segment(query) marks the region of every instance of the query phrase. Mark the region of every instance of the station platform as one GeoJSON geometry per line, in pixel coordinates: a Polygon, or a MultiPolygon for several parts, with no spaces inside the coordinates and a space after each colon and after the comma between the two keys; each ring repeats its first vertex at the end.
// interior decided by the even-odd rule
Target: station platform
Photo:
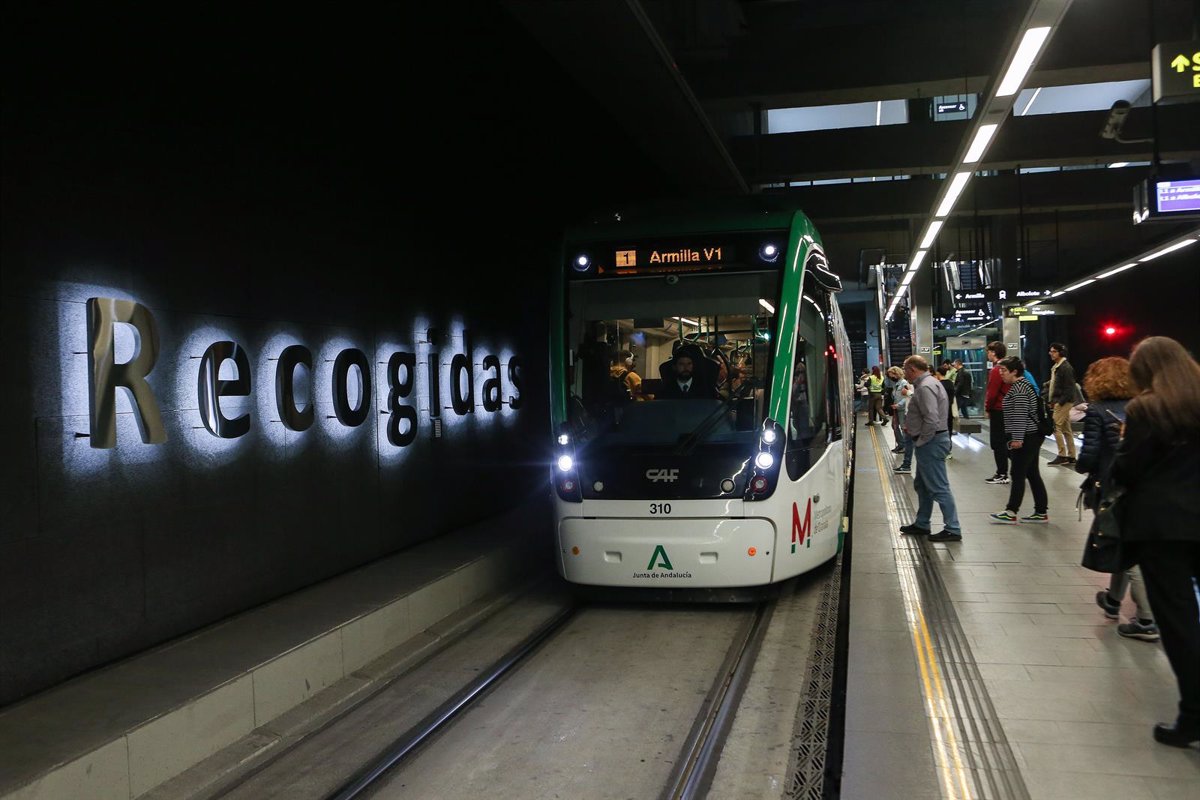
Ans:
{"type": "MultiPolygon", "coordinates": [[[[963,541],[939,544],[897,532],[913,519],[916,504],[911,475],[893,474],[892,429],[865,425],[860,416],[857,439],[851,563],[849,649],[842,798],[854,798],[1158,798],[1200,797],[1200,753],[1161,746],[1150,737],[1153,724],[1175,719],[1178,698],[1175,680],[1160,644],[1122,638],[1093,600],[1109,577],[1080,567],[1090,511],[1080,521],[1075,505],[1081,478],[1073,469],[1045,465],[1056,453],[1052,437],[1043,448],[1042,472],[1049,494],[1049,525],[991,525],[987,515],[1003,509],[1010,487],[983,483],[995,471],[985,426],[981,436],[955,435],[949,474],[963,530],[963,541]]],[[[935,507],[932,528],[941,530],[941,514],[935,507]]],[[[1133,610],[1128,597],[1121,613],[1124,622],[1133,610]]]]}
{"type": "Polygon", "coordinates": [[[0,711],[0,749],[5,767],[0,773],[0,800],[98,800],[192,796],[275,747],[293,739],[437,648],[439,641],[471,623],[490,598],[519,584],[531,573],[552,569],[542,521],[549,517],[548,498],[538,499],[461,531],[416,545],[395,555],[315,585],[114,664],[83,675],[0,711]]]}

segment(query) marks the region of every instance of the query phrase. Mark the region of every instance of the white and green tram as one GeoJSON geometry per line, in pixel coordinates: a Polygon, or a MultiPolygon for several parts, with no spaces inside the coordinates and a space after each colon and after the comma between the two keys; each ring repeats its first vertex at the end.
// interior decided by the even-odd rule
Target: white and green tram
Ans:
{"type": "Polygon", "coordinates": [[[551,341],[551,398],[556,454],[552,468],[559,570],[566,580],[580,585],[703,589],[763,586],[806,572],[836,556],[845,526],[854,426],[850,348],[836,299],[842,282],[828,267],[819,236],[809,219],[799,210],[764,207],[767,199],[751,199],[738,209],[630,217],[569,231],[554,282],[551,341]]]}

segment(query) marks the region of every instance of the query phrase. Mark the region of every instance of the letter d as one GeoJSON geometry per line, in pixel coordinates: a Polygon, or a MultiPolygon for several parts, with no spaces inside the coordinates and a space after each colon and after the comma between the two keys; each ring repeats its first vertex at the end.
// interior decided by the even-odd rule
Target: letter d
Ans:
{"type": "Polygon", "coordinates": [[[146,443],[156,444],[167,442],[167,436],[153,391],[145,379],[154,366],[158,352],[158,336],[153,316],[147,308],[134,301],[99,297],[87,301],[90,408],[90,443],[93,448],[113,448],[116,444],[115,392],[118,386],[128,389],[131,393],[142,440],[146,443]],[[115,364],[114,323],[128,323],[137,331],[137,343],[134,357],[126,363],[115,364]]]}

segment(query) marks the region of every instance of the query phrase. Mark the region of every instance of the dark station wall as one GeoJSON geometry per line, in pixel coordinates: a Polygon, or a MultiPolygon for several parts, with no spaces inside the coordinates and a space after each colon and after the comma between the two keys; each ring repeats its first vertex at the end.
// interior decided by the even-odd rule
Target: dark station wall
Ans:
{"type": "Polygon", "coordinates": [[[1068,346],[1069,358],[1081,383],[1088,365],[1101,358],[1116,355],[1128,357],[1138,341],[1150,336],[1166,336],[1179,340],[1196,358],[1200,356],[1200,247],[1195,245],[1166,255],[1128,271],[1072,292],[1073,315],[1041,320],[1022,326],[1026,336],[1024,355],[1040,382],[1048,379],[1051,363],[1048,355],[1049,343],[1060,342],[1068,346]],[[1105,332],[1110,326],[1114,332],[1111,336],[1105,332]]]}
{"type": "MultiPolygon", "coordinates": [[[[0,331],[7,352],[0,412],[5,453],[0,496],[0,704],[465,524],[496,514],[544,491],[547,457],[547,271],[557,265],[556,240],[564,223],[599,204],[666,186],[605,115],[498,7],[483,3],[439,11],[360,11],[339,20],[315,15],[268,21],[207,16],[161,18],[6,14],[4,47],[3,260],[0,331]],[[161,410],[167,442],[145,444],[125,390],[117,390],[117,446],[98,450],[90,438],[87,300],[94,297],[126,298],[147,307],[158,325],[159,353],[147,380],[161,410]],[[216,437],[202,423],[198,377],[203,352],[216,341],[234,341],[246,355],[251,394],[221,400],[225,417],[250,416],[249,432],[232,440],[216,437]],[[333,361],[345,349],[361,349],[370,364],[369,414],[356,428],[338,421],[332,402],[333,361]],[[275,372],[281,350],[292,343],[309,347],[312,373],[299,369],[298,397],[312,397],[316,419],[304,432],[286,429],[276,408],[275,372]],[[387,362],[394,351],[415,354],[415,385],[399,403],[416,409],[417,435],[406,447],[390,443],[387,362]],[[467,414],[451,408],[452,361],[467,355],[475,385],[467,414]],[[495,412],[482,407],[485,380],[497,380],[504,404],[495,412]]],[[[115,342],[118,363],[133,354],[133,337],[119,324],[115,342]]]]}

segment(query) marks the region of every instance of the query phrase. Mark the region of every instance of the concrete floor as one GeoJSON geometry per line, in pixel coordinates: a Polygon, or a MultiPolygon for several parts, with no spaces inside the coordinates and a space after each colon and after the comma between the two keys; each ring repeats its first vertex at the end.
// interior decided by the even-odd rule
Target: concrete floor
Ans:
{"type": "MultiPolygon", "coordinates": [[[[1078,566],[1089,520],[1078,521],[1074,504],[1081,478],[1071,470],[1044,465],[1055,454],[1052,442],[1043,450],[1042,473],[1050,493],[1050,525],[1002,526],[989,524],[987,514],[1003,509],[1009,488],[982,483],[995,469],[990,452],[980,440],[957,436],[949,471],[964,532],[964,541],[929,547],[982,682],[1028,795],[1035,800],[1106,797],[1167,798],[1200,797],[1200,752],[1171,749],[1151,741],[1152,724],[1174,718],[1177,699],[1175,680],[1160,645],[1121,638],[1093,602],[1096,591],[1107,584],[1107,577],[1078,566]]],[[[882,487],[874,448],[879,446],[886,470],[891,468],[891,433],[860,426],[851,586],[851,621],[843,798],[933,798],[973,796],[974,775],[959,781],[941,736],[958,721],[938,718],[921,677],[911,620],[906,617],[901,580],[907,550],[898,540],[882,487]]],[[[915,498],[908,475],[899,486],[915,498]]],[[[934,528],[940,529],[940,512],[934,511],[934,528]]],[[[968,738],[957,747],[976,747],[968,738]]]]}

